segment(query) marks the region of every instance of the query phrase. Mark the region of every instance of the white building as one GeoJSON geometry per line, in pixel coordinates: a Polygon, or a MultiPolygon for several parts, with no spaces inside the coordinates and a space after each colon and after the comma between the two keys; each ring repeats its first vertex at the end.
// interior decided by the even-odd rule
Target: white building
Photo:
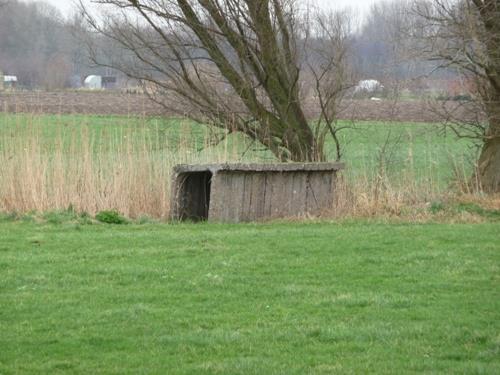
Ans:
{"type": "Polygon", "coordinates": [[[10,75],[6,75],[4,76],[3,77],[3,86],[6,88],[12,88],[17,86],[18,79],[17,76],[10,75]]]}
{"type": "Polygon", "coordinates": [[[98,90],[102,89],[102,77],[97,75],[91,75],[87,77],[86,77],[84,81],[84,88],[94,90],[98,90]]]}
{"type": "Polygon", "coordinates": [[[370,80],[365,80],[359,81],[357,86],[355,87],[354,92],[357,93],[363,93],[361,92],[372,93],[384,90],[384,87],[379,81],[372,79],[368,79],[370,80]]]}

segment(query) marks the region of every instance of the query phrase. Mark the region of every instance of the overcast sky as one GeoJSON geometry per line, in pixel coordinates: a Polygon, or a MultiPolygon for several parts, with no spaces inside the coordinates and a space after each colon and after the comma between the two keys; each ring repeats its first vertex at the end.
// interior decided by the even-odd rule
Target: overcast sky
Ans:
{"type": "MultiPolygon", "coordinates": [[[[329,7],[333,8],[337,7],[341,8],[346,7],[352,7],[358,10],[362,13],[368,9],[372,3],[383,1],[384,0],[311,0],[311,3],[316,3],[324,7],[329,7]]],[[[67,14],[71,13],[71,9],[73,8],[73,0],[44,0],[47,2],[52,4],[61,10],[63,14],[67,15],[67,14]]],[[[22,0],[27,2],[38,1],[36,0],[22,0]]],[[[86,2],[91,2],[88,0],[86,0],[86,2]]]]}

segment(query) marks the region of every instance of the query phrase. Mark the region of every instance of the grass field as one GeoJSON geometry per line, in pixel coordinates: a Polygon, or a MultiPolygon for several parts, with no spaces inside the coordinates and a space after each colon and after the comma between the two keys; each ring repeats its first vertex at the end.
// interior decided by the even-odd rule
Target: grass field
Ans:
{"type": "Polygon", "coordinates": [[[282,223],[251,225],[83,225],[70,222],[54,225],[4,221],[0,225],[0,374],[185,374],[218,373],[224,374],[441,373],[500,374],[499,223],[452,225],[443,224],[405,225],[358,222],[340,224],[320,223],[282,223]]]}
{"type": "MultiPolygon", "coordinates": [[[[209,142],[212,131],[188,120],[139,117],[76,115],[50,115],[4,114],[0,113],[0,138],[4,141],[3,148],[14,138],[26,141],[35,136],[43,150],[52,151],[62,143],[67,152],[73,151],[71,147],[73,142],[82,140],[89,143],[94,152],[116,152],[119,145],[127,145],[136,151],[139,146],[146,144],[151,151],[191,153],[184,158],[202,161],[223,158],[235,161],[274,161],[274,157],[259,145],[249,146],[248,140],[240,136],[231,136],[217,146],[210,147],[209,142]]],[[[440,179],[449,178],[450,162],[460,162],[463,157],[474,157],[471,153],[473,144],[468,140],[457,140],[453,133],[446,134],[438,124],[414,123],[361,122],[351,123],[342,120],[339,125],[350,127],[340,132],[344,160],[353,174],[372,174],[377,167],[382,152],[387,162],[386,167],[393,171],[400,171],[401,166],[411,167],[423,174],[430,168],[440,173],[440,179]]],[[[335,157],[333,142],[327,142],[327,157],[332,161],[335,157]]]]}
{"type": "MultiPolygon", "coordinates": [[[[235,162],[273,162],[273,156],[259,145],[252,144],[242,136],[232,135],[213,146],[214,134],[207,128],[185,120],[136,117],[61,115],[0,114],[0,197],[0,211],[15,212],[44,211],[71,207],[94,214],[100,210],[115,209],[130,217],[147,216],[164,219],[169,212],[170,176],[172,167],[179,163],[235,162]]],[[[472,143],[441,132],[437,124],[363,122],[352,124],[344,123],[340,125],[350,125],[340,134],[344,150],[343,160],[346,164],[345,177],[348,193],[364,202],[352,202],[351,206],[403,205],[414,202],[432,202],[449,193],[451,184],[456,180],[463,181],[470,177],[475,156],[472,143]]],[[[331,160],[334,156],[333,145],[329,143],[326,151],[331,160]]]]}

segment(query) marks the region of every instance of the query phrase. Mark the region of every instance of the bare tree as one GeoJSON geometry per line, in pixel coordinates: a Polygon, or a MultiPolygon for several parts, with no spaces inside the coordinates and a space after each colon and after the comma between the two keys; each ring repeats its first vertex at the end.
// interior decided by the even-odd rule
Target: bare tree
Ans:
{"type": "Polygon", "coordinates": [[[438,63],[441,68],[452,69],[459,73],[472,91],[475,106],[471,109],[477,113],[484,113],[486,120],[476,115],[473,122],[463,118],[457,119],[448,113],[448,119],[452,129],[460,136],[479,137],[482,144],[475,177],[485,192],[500,192],[500,0],[422,0],[415,3],[416,14],[421,18],[414,25],[415,35],[420,41],[424,57],[438,63]]]}
{"type": "Polygon", "coordinates": [[[169,110],[182,113],[198,121],[225,128],[227,132],[239,131],[270,149],[280,160],[313,161],[326,159],[323,148],[326,133],[335,137],[338,129],[334,127],[335,107],[347,86],[343,79],[347,77],[345,66],[347,59],[345,29],[332,25],[331,21],[339,23],[342,19],[326,18],[300,12],[295,0],[99,0],[93,2],[112,10],[95,18],[82,4],[82,10],[91,28],[121,48],[124,55],[104,60],[96,48],[91,48],[91,55],[96,63],[117,69],[142,82],[148,95],[169,110]],[[314,130],[306,116],[305,102],[301,90],[301,83],[307,77],[314,79],[316,95],[322,106],[322,119],[314,130]],[[322,42],[327,49],[322,55],[312,53],[322,42]]]}
{"type": "Polygon", "coordinates": [[[352,16],[348,9],[340,12],[315,12],[312,17],[306,19],[305,36],[303,50],[305,54],[305,66],[303,70],[313,88],[313,101],[312,106],[319,109],[319,117],[314,128],[314,134],[317,141],[319,153],[323,154],[324,141],[329,133],[335,144],[336,159],[340,160],[342,156],[342,146],[339,139],[338,134],[344,127],[338,126],[337,122],[339,107],[347,90],[351,89],[356,81],[356,75],[352,68],[347,62],[351,60],[352,16]]]}

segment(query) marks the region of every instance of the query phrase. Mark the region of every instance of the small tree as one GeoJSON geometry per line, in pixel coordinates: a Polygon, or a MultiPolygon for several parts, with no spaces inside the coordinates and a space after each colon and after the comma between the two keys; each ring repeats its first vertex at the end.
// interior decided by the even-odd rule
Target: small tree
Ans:
{"type": "Polygon", "coordinates": [[[414,25],[414,35],[419,41],[424,57],[437,63],[442,68],[452,69],[461,74],[465,81],[474,87],[472,111],[484,113],[487,119],[481,118],[473,121],[453,118],[448,112],[448,119],[453,130],[458,136],[478,137],[482,143],[481,151],[477,164],[477,170],[475,178],[485,192],[500,192],[500,0],[421,0],[416,2],[414,8],[418,17],[414,25]]]}
{"type": "Polygon", "coordinates": [[[95,2],[113,11],[96,18],[81,4],[82,10],[91,28],[117,45],[123,52],[123,56],[104,59],[95,46],[91,48],[91,56],[95,63],[116,69],[141,82],[150,98],[169,110],[186,115],[198,121],[225,128],[227,132],[238,131],[263,144],[281,160],[302,161],[325,160],[324,143],[326,134],[332,135],[340,149],[335,122],[336,108],[348,85],[346,81],[350,73],[347,67],[347,29],[342,26],[341,18],[320,16],[316,11],[301,12],[295,0],[100,0],[95,2]],[[321,121],[313,127],[306,116],[305,99],[301,92],[302,84],[307,77],[313,80],[315,95],[321,106],[321,121]]]}

